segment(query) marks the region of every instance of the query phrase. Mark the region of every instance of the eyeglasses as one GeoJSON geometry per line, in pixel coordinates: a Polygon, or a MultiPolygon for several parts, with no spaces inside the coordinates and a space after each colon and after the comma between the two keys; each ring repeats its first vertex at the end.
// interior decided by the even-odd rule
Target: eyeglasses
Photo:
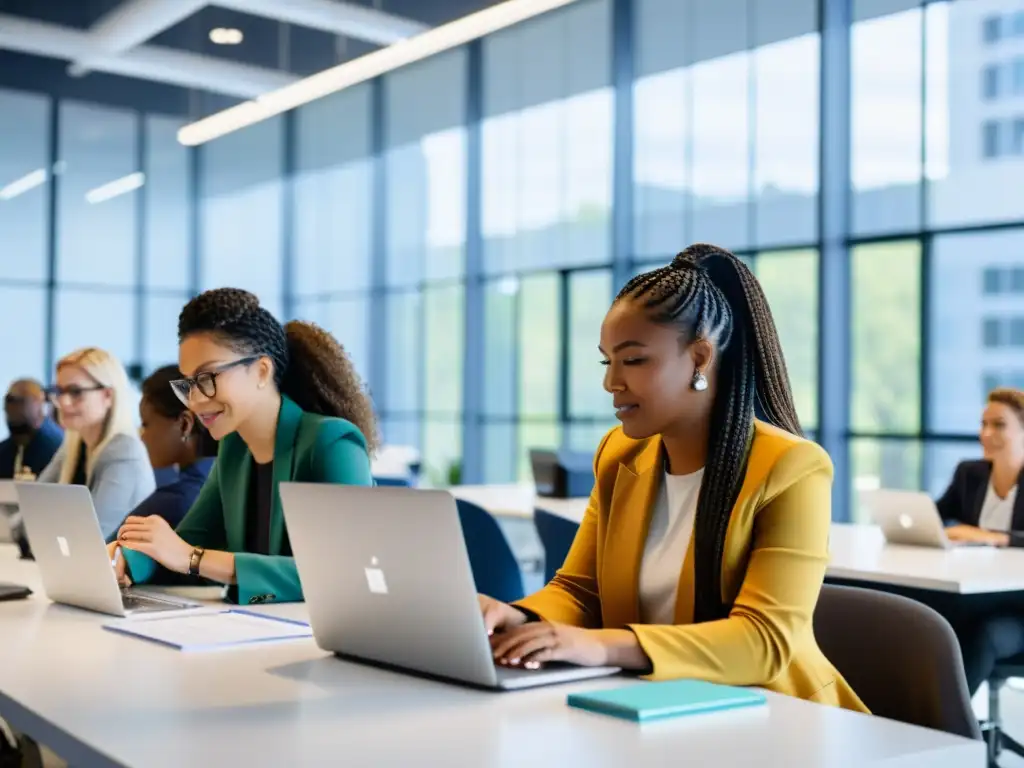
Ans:
{"type": "Polygon", "coordinates": [[[260,356],[250,356],[218,366],[210,370],[202,372],[194,376],[171,381],[170,385],[175,394],[182,403],[188,407],[193,387],[197,389],[207,398],[216,396],[216,376],[236,367],[248,365],[258,360],[260,356]]]}
{"type": "Polygon", "coordinates": [[[73,385],[65,388],[57,386],[50,387],[46,391],[47,395],[52,402],[57,403],[62,397],[66,397],[75,402],[81,399],[86,392],[98,391],[107,389],[108,388],[100,384],[84,387],[73,385]]]}

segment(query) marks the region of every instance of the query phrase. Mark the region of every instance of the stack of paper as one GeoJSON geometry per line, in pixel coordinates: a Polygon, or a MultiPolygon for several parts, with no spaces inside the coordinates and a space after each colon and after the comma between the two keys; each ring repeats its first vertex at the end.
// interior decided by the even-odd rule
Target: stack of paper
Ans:
{"type": "Polygon", "coordinates": [[[105,624],[106,629],[138,637],[186,651],[218,650],[255,644],[263,644],[312,637],[312,630],[306,623],[254,613],[238,609],[228,609],[209,612],[174,612],[161,616],[128,619],[105,624]]]}

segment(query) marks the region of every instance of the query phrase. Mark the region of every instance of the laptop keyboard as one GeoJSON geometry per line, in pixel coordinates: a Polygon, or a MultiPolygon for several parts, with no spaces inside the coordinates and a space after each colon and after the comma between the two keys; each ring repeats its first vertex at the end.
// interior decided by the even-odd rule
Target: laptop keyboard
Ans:
{"type": "Polygon", "coordinates": [[[125,590],[122,590],[122,603],[125,610],[135,613],[160,611],[183,607],[181,603],[169,600],[164,600],[153,596],[140,594],[125,590]]]}

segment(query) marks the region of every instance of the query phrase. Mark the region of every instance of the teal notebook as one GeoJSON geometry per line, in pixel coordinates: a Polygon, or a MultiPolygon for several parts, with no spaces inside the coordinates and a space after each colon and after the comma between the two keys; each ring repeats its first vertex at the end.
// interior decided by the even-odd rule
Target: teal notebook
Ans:
{"type": "Polygon", "coordinates": [[[710,683],[698,680],[678,680],[662,682],[642,683],[614,689],[569,695],[567,703],[573,707],[642,723],[681,716],[764,704],[767,700],[764,694],[756,690],[710,683]]]}

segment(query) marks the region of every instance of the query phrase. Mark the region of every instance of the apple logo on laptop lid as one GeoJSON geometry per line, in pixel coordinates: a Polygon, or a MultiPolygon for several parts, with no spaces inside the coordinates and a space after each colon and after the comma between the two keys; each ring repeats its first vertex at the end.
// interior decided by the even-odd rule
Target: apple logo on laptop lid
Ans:
{"type": "Polygon", "coordinates": [[[388,588],[383,570],[379,568],[379,560],[376,556],[372,557],[370,566],[364,569],[369,590],[374,594],[388,594],[388,588]]]}
{"type": "Polygon", "coordinates": [[[899,517],[899,522],[900,526],[904,529],[910,529],[913,525],[913,520],[911,516],[905,513],[901,513],[899,517]]]}

